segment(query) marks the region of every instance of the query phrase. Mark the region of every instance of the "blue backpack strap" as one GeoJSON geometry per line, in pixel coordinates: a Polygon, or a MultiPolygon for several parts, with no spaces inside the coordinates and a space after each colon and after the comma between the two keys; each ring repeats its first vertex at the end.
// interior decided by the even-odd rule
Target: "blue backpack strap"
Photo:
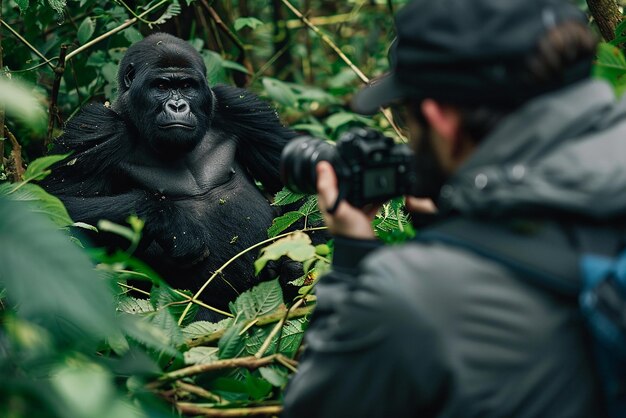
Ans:
{"type": "Polygon", "coordinates": [[[579,265],[579,253],[575,251],[562,229],[556,223],[525,221],[502,223],[488,222],[459,217],[446,220],[422,231],[416,238],[420,241],[434,241],[447,243],[473,252],[481,256],[492,259],[522,274],[525,280],[565,297],[576,298],[581,288],[579,265]]]}

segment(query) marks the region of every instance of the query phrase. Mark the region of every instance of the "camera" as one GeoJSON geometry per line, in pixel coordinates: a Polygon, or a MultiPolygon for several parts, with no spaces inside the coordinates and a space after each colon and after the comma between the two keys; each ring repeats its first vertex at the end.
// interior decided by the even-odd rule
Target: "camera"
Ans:
{"type": "Polygon", "coordinates": [[[417,184],[416,163],[414,154],[406,144],[395,144],[392,139],[372,129],[356,128],[345,133],[337,141],[335,145],[324,140],[308,136],[299,137],[289,142],[282,152],[280,172],[283,183],[293,192],[316,194],[316,173],[315,168],[318,162],[324,160],[330,162],[338,176],[339,200],[345,199],[354,207],[362,207],[369,203],[380,203],[397,196],[414,194],[417,184]]]}

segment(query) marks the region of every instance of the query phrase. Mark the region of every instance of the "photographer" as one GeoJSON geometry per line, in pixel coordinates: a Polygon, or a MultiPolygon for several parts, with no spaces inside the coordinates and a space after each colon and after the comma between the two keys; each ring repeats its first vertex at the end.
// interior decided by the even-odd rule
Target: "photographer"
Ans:
{"type": "MultiPolygon", "coordinates": [[[[415,241],[399,247],[380,248],[370,224],[377,208],[358,209],[343,201],[335,208],[339,192],[333,166],[327,162],[316,164],[319,204],[336,244],[332,272],[320,280],[317,289],[318,304],[306,337],[307,349],[286,393],[284,417],[596,417],[604,415],[598,379],[592,359],[589,340],[574,301],[560,297],[528,282],[522,273],[467,248],[438,241],[415,241]]],[[[358,93],[353,102],[354,110],[372,114],[381,106],[393,105],[403,110],[418,160],[417,170],[422,183],[419,196],[432,197],[437,204],[439,221],[460,218],[496,224],[514,219],[540,219],[555,223],[614,223],[626,213],[626,103],[616,101],[610,84],[589,78],[596,42],[582,13],[566,0],[414,0],[397,14],[397,35],[391,72],[358,93]]],[[[563,247],[570,243],[565,233],[556,239],[563,247]]]]}

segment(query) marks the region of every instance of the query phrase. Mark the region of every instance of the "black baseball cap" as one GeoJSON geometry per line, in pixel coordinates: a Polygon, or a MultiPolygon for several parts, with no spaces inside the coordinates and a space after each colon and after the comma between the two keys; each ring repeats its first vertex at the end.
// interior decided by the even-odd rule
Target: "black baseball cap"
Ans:
{"type": "MultiPolygon", "coordinates": [[[[352,102],[352,109],[361,114],[375,114],[380,107],[405,98],[420,99],[431,98],[453,104],[494,104],[513,105],[548,90],[547,86],[531,86],[525,73],[527,56],[536,50],[539,39],[554,26],[565,21],[578,21],[586,25],[587,19],[583,12],[568,0],[413,0],[397,13],[396,20],[397,38],[390,50],[391,71],[370,83],[356,94],[352,102]]],[[[560,85],[587,77],[591,69],[591,58],[575,66],[560,85]]]]}

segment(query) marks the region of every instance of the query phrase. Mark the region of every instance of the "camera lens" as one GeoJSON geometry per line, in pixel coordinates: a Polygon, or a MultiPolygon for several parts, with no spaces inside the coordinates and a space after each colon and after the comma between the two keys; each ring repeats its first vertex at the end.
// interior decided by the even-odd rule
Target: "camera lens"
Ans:
{"type": "Polygon", "coordinates": [[[304,136],[295,139],[289,142],[283,150],[281,157],[281,165],[280,169],[281,179],[287,188],[294,192],[311,194],[316,193],[316,173],[315,168],[317,163],[322,160],[329,161],[335,168],[338,161],[338,157],[336,149],[334,146],[320,139],[308,136],[304,136]]]}

